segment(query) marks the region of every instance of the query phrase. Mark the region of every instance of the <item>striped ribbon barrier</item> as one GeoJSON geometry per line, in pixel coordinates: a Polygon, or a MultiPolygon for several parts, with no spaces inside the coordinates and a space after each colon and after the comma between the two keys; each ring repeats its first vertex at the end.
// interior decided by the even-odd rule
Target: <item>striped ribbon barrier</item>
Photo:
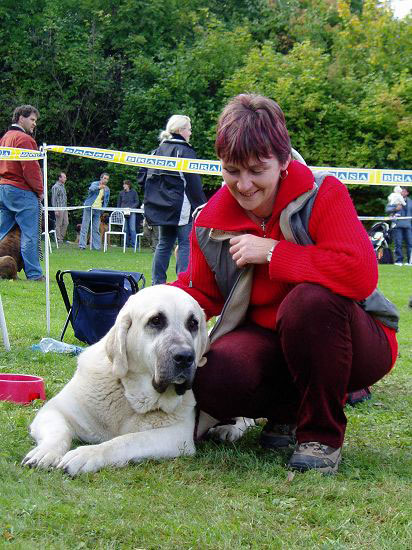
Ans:
{"type": "MultiPolygon", "coordinates": [[[[125,214],[134,213],[144,214],[144,208],[133,208],[111,207],[103,207],[83,206],[79,206],[57,207],[50,206],[46,208],[44,206],[42,211],[66,211],[83,210],[87,208],[91,210],[98,210],[106,212],[121,211],[125,213],[125,214]]],[[[400,217],[396,216],[358,216],[359,221],[386,221],[395,222],[398,220],[407,220],[412,219],[411,216],[400,217]]]]}
{"type": "MultiPolygon", "coordinates": [[[[140,167],[206,175],[222,176],[222,169],[220,161],[214,160],[191,159],[141,154],[137,153],[95,148],[53,145],[46,145],[39,151],[9,148],[0,148],[0,160],[10,160],[27,161],[44,159],[48,151],[57,153],[66,154],[107,162],[140,167]]],[[[346,185],[395,185],[412,186],[412,170],[370,169],[362,169],[346,167],[310,166],[312,170],[330,172],[346,185]]]]}
{"type": "Polygon", "coordinates": [[[24,149],[18,148],[4,147],[0,147],[0,160],[13,161],[24,161],[43,160],[46,154],[41,150],[24,149]]]}

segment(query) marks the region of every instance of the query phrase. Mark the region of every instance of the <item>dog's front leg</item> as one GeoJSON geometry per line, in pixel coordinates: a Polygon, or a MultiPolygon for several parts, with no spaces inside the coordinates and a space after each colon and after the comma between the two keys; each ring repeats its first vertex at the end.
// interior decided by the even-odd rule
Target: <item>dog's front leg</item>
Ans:
{"type": "Polygon", "coordinates": [[[22,461],[22,465],[47,469],[58,466],[57,465],[70,448],[72,440],[73,434],[72,430],[62,413],[56,409],[46,405],[36,416],[30,428],[32,437],[36,440],[37,446],[30,451],[22,461]]]}
{"type": "Polygon", "coordinates": [[[183,455],[191,455],[195,453],[195,448],[193,438],[194,422],[186,421],[172,426],[122,435],[98,445],[81,446],[67,453],[62,459],[57,467],[62,469],[71,476],[86,472],[94,472],[106,466],[122,467],[131,462],[137,462],[150,458],[159,459],[172,458],[183,455]]]}

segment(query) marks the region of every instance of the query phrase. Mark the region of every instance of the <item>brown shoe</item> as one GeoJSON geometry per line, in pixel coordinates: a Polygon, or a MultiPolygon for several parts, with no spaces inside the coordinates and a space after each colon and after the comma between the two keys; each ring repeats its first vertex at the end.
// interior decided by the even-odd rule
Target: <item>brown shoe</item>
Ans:
{"type": "Polygon", "coordinates": [[[42,282],[46,281],[46,279],[44,275],[41,276],[37,278],[33,278],[27,280],[29,281],[38,282],[42,282]]]}
{"type": "Polygon", "coordinates": [[[289,462],[289,465],[292,469],[304,472],[311,469],[315,469],[326,474],[333,474],[337,472],[339,464],[341,460],[341,454],[342,448],[335,448],[316,442],[304,442],[306,443],[297,444],[294,452],[289,462]]]}
{"type": "Polygon", "coordinates": [[[260,444],[264,449],[278,450],[285,449],[294,445],[296,442],[295,434],[296,430],[296,426],[287,424],[276,424],[269,420],[261,432],[260,439],[260,444]]]}

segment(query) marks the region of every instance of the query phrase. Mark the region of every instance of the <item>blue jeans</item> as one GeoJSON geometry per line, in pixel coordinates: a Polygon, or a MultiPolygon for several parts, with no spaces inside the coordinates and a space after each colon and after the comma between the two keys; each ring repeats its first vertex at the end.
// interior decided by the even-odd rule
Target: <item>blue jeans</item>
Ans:
{"type": "Polygon", "coordinates": [[[176,265],[176,273],[178,274],[187,270],[189,259],[189,253],[190,245],[189,238],[192,226],[192,221],[188,224],[180,226],[159,226],[159,240],[154,255],[152,267],[152,285],[161,284],[165,283],[167,279],[166,273],[168,268],[173,247],[177,238],[178,244],[178,249],[176,265]]]}
{"type": "MultiPolygon", "coordinates": [[[[101,247],[100,226],[100,222],[101,210],[93,210],[92,233],[92,248],[98,251],[101,247]]],[[[87,239],[90,226],[90,208],[88,207],[83,210],[83,215],[80,233],[79,242],[79,248],[86,248],[87,244],[87,239]]]]}
{"type": "Polygon", "coordinates": [[[16,223],[20,227],[21,233],[21,253],[24,265],[24,269],[27,279],[36,279],[42,276],[42,270],[39,259],[39,226],[40,208],[38,198],[34,192],[20,189],[11,185],[0,184],[0,240],[2,240],[16,223]]]}
{"type": "Polygon", "coordinates": [[[125,224],[126,242],[126,246],[134,247],[136,236],[136,213],[132,213],[128,216],[125,216],[125,224]]]}
{"type": "Polygon", "coordinates": [[[412,228],[410,227],[406,228],[402,227],[395,227],[394,232],[395,254],[395,262],[403,262],[403,252],[402,250],[403,244],[404,241],[406,245],[407,256],[406,261],[411,263],[412,259],[411,257],[412,251],[412,228]]]}

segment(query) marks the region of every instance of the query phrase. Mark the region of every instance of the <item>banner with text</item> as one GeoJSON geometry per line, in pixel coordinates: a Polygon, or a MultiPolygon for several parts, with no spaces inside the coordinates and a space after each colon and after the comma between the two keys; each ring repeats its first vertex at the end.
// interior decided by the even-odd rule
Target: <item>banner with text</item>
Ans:
{"type": "MultiPolygon", "coordinates": [[[[45,151],[38,151],[5,147],[0,147],[0,160],[14,160],[18,161],[41,160],[48,151],[52,152],[72,155],[101,161],[154,169],[160,169],[177,172],[194,173],[202,175],[212,175],[222,177],[221,161],[213,160],[191,159],[142,154],[137,153],[87,147],[83,147],[52,145],[45,145],[45,151]]],[[[412,186],[412,170],[373,169],[341,168],[325,166],[309,166],[313,171],[326,171],[332,173],[343,183],[347,185],[355,184],[366,185],[395,185],[412,186]]]]}

